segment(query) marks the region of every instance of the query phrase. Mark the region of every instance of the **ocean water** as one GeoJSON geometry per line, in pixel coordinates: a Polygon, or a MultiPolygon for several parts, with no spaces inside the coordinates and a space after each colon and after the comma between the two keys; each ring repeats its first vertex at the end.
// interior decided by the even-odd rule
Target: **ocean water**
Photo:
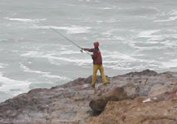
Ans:
{"type": "Polygon", "coordinates": [[[147,69],[152,69],[158,71],[177,71],[177,1],[175,0],[89,0],[0,0],[0,97],[0,102],[19,94],[23,93],[35,88],[49,88],[53,86],[60,85],[79,77],[86,77],[92,75],[92,61],[89,55],[81,52],[77,47],[55,32],[58,31],[82,47],[91,48],[94,41],[100,41],[100,48],[102,52],[106,76],[112,76],[132,71],[137,71],[147,69]]]}

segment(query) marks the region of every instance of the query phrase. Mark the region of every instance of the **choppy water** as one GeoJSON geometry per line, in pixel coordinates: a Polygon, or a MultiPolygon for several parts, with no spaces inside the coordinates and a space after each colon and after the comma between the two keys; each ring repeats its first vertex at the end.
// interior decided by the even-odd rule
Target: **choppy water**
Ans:
{"type": "Polygon", "coordinates": [[[49,29],[52,28],[60,32],[76,42],[78,45],[85,47],[92,47],[92,43],[98,39],[100,42],[104,61],[105,71],[107,75],[111,76],[131,71],[147,69],[148,68],[159,71],[170,70],[177,70],[177,27],[177,1],[175,0],[119,0],[1,0],[0,3],[0,97],[1,95],[0,101],[4,100],[20,93],[26,92],[31,89],[42,87],[49,87],[65,83],[73,79],[80,77],[86,77],[92,74],[92,59],[86,54],[80,53],[79,49],[54,32],[49,29]]]}

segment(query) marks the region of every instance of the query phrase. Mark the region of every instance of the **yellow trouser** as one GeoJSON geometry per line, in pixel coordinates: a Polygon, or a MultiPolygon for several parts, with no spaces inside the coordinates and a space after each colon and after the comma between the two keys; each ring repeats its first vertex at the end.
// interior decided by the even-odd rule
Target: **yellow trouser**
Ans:
{"type": "Polygon", "coordinates": [[[102,79],[103,83],[108,83],[108,81],[104,73],[104,69],[102,65],[98,65],[94,64],[93,67],[93,72],[92,81],[92,85],[95,85],[97,78],[97,72],[99,69],[102,79]]]}

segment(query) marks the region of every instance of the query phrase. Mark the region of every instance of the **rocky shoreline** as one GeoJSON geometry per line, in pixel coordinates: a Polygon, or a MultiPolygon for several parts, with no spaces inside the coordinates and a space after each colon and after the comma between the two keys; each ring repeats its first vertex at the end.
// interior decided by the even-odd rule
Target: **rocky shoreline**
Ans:
{"type": "Polygon", "coordinates": [[[97,84],[96,91],[90,86],[91,76],[87,78],[79,78],[64,85],[60,86],[53,87],[50,89],[42,88],[44,89],[35,89],[23,94],[19,95],[0,104],[0,124],[131,124],[177,124],[177,72],[170,72],[158,73],[154,71],[150,70],[145,70],[140,72],[132,72],[127,74],[110,77],[111,84],[104,86],[99,80],[97,84]]]}

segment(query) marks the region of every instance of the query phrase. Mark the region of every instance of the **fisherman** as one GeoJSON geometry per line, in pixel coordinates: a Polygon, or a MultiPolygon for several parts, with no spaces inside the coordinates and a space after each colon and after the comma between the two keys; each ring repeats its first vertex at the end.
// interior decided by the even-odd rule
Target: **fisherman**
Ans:
{"type": "MultiPolygon", "coordinates": [[[[64,38],[65,39],[69,42],[71,43],[80,49],[81,49],[81,53],[83,50],[86,51],[94,53],[92,54],[93,64],[93,73],[91,86],[94,88],[95,88],[95,86],[97,79],[97,72],[99,69],[102,78],[103,84],[106,85],[110,83],[106,77],[104,73],[104,69],[102,63],[102,58],[101,53],[99,49],[99,42],[94,42],[94,48],[83,48],[77,44],[72,40],[67,37],[58,31],[52,28],[48,28],[64,38]]],[[[90,55],[89,52],[88,54],[90,55]]]]}
{"type": "Polygon", "coordinates": [[[97,72],[99,69],[102,78],[103,84],[106,85],[110,83],[106,77],[104,73],[104,70],[102,61],[102,57],[101,52],[99,48],[99,42],[95,42],[93,43],[94,47],[95,48],[82,48],[82,50],[94,53],[92,54],[93,64],[93,73],[91,86],[94,88],[95,88],[95,86],[97,79],[97,72]]]}

